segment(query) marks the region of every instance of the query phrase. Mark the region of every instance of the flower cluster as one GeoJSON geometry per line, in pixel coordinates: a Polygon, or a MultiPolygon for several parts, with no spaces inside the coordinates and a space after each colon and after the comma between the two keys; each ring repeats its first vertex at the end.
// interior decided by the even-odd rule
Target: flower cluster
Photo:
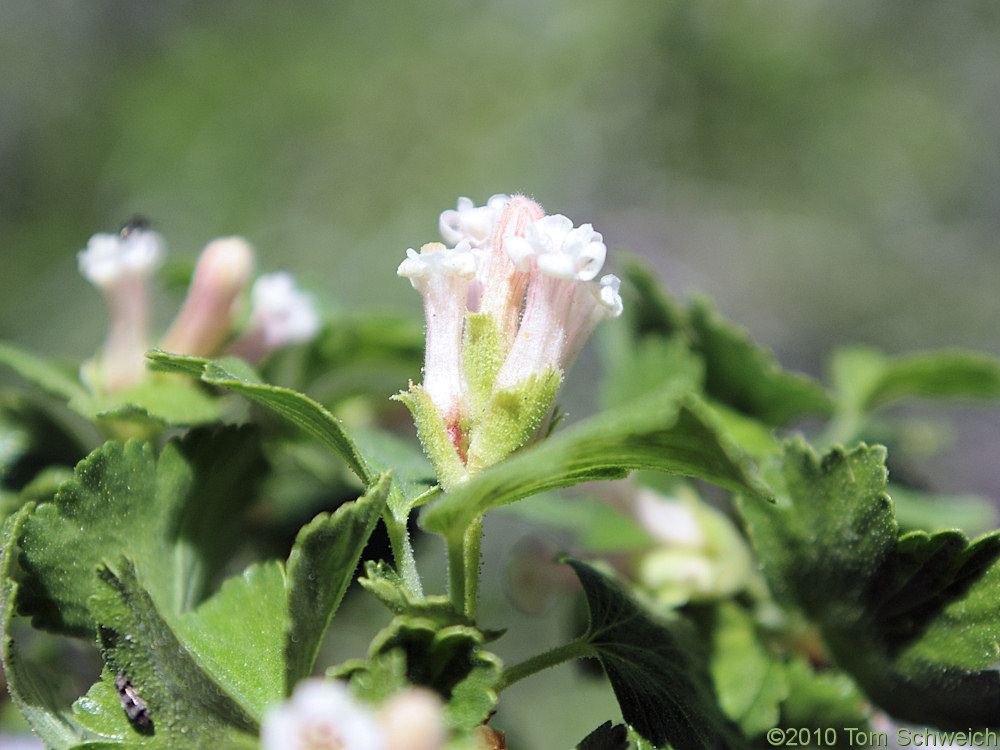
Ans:
{"type": "Polygon", "coordinates": [[[596,281],[607,254],[602,236],[588,224],[576,227],[563,215],[546,215],[538,204],[523,196],[494,195],[481,207],[461,197],[456,209],[442,212],[439,227],[446,244],[428,243],[418,252],[410,248],[397,273],[408,278],[424,299],[426,335],[424,382],[399,396],[413,412],[420,437],[446,488],[464,480],[469,474],[495,463],[531,439],[548,419],[560,383],[599,320],[621,315],[620,279],[609,274],[596,281]]]}
{"type": "MultiPolygon", "coordinates": [[[[254,363],[276,348],[311,339],[319,329],[319,319],[313,299],[300,290],[287,272],[259,276],[251,291],[251,309],[247,323],[239,337],[231,340],[242,316],[243,296],[252,275],[254,260],[252,248],[240,237],[218,238],[207,245],[198,259],[186,299],[173,322],[157,346],[170,352],[194,356],[209,356],[222,353],[234,354],[254,363]]],[[[132,221],[117,234],[103,233],[94,235],[77,257],[80,273],[102,290],[108,306],[110,319],[107,337],[101,351],[83,367],[83,378],[96,392],[113,393],[125,390],[145,378],[145,353],[152,344],[149,331],[149,282],[165,257],[165,240],[142,221],[132,221]]]]}
{"type": "Polygon", "coordinates": [[[320,679],[310,679],[299,684],[290,699],[265,716],[261,731],[261,743],[264,750],[441,750],[447,737],[443,703],[436,694],[426,688],[410,688],[392,697],[377,711],[353,697],[346,683],[320,679]]]}

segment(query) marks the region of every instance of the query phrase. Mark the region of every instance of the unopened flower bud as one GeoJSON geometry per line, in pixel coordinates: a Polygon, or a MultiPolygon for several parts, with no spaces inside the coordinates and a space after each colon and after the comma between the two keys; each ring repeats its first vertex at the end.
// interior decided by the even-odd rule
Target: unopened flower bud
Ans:
{"type": "Polygon", "coordinates": [[[265,715],[261,728],[261,745],[264,750],[389,750],[384,743],[382,733],[374,716],[367,708],[355,701],[344,683],[311,678],[299,684],[289,700],[265,715]]]}
{"type": "Polygon", "coordinates": [[[406,690],[396,695],[383,705],[380,714],[380,723],[385,743],[385,750],[439,750],[443,745],[447,736],[443,703],[436,693],[426,688],[415,687],[406,690]]]}
{"type": "Polygon", "coordinates": [[[197,263],[187,297],[178,315],[159,345],[163,349],[170,352],[195,356],[208,356],[216,353],[231,334],[238,309],[239,296],[247,286],[253,267],[253,253],[248,243],[238,236],[214,240],[204,249],[197,263]]]}

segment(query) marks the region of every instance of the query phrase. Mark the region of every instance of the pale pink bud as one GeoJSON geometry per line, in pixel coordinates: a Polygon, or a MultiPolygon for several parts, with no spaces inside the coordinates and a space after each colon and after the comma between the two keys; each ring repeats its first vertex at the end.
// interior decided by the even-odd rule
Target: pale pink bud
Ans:
{"type": "Polygon", "coordinates": [[[253,266],[253,253],[248,243],[238,236],[214,240],[204,249],[197,263],[187,297],[178,315],[159,345],[163,349],[170,352],[195,356],[209,356],[218,352],[225,340],[231,335],[238,312],[239,295],[243,292],[249,280],[253,266]]]}
{"type": "Polygon", "coordinates": [[[439,696],[434,692],[426,688],[414,687],[399,693],[384,704],[380,713],[380,724],[385,742],[385,750],[439,750],[443,745],[447,736],[444,713],[444,706],[439,696]]]}
{"type": "Polygon", "coordinates": [[[510,239],[522,235],[531,223],[540,220],[545,214],[540,205],[525,196],[515,195],[506,204],[494,232],[488,266],[482,276],[483,286],[479,310],[492,316],[499,328],[506,348],[510,347],[516,332],[526,285],[528,281],[528,275],[517,268],[506,251],[505,246],[510,239]]]}
{"type": "Polygon", "coordinates": [[[110,313],[108,333],[99,355],[84,367],[84,376],[96,389],[111,392],[122,390],[141,380],[145,372],[144,352],[149,348],[149,314],[148,281],[161,264],[166,249],[162,238],[157,232],[135,227],[116,234],[101,233],[91,237],[85,250],[77,254],[80,273],[102,290],[110,313]]]}

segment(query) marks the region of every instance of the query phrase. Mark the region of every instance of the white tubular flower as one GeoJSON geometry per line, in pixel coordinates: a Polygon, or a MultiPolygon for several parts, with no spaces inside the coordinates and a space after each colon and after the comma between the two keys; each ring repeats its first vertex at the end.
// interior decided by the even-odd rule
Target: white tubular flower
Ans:
{"type": "Polygon", "coordinates": [[[84,376],[95,388],[108,392],[119,391],[136,383],[145,375],[144,354],[149,345],[149,317],[148,280],[161,265],[165,252],[165,242],[157,232],[138,227],[127,227],[118,234],[100,233],[90,238],[86,249],[78,252],[78,267],[82,275],[101,289],[109,310],[109,325],[107,337],[99,355],[84,366],[84,376]]]}
{"type": "Polygon", "coordinates": [[[248,243],[238,236],[214,240],[204,249],[197,263],[187,297],[178,315],[160,343],[160,348],[175,353],[196,356],[209,356],[216,353],[231,334],[238,311],[239,296],[247,286],[253,267],[253,253],[248,243]]]}
{"type": "Polygon", "coordinates": [[[476,207],[470,198],[464,197],[458,198],[457,209],[442,212],[439,219],[439,228],[444,241],[455,246],[465,239],[473,247],[485,247],[492,239],[494,231],[503,210],[510,199],[506,194],[496,194],[490,198],[484,206],[476,207]]]}
{"type": "Polygon", "coordinates": [[[250,362],[257,362],[269,353],[284,346],[311,340],[319,331],[320,321],[314,298],[300,289],[293,275],[284,271],[260,276],[251,287],[251,313],[246,329],[242,335],[227,348],[228,352],[244,358],[250,362]]]}
{"type": "Polygon", "coordinates": [[[621,302],[617,292],[619,281],[615,276],[606,276],[599,285],[590,283],[603,264],[606,254],[602,236],[588,224],[574,229],[568,218],[554,214],[527,225],[522,236],[507,236],[505,248],[513,263],[521,270],[529,273],[528,291],[519,329],[509,354],[497,376],[497,388],[512,387],[551,366],[564,372],[574,359],[599,320],[621,312],[621,302]]]}
{"type": "Polygon", "coordinates": [[[409,278],[413,286],[424,298],[426,329],[426,342],[423,386],[447,423],[455,426],[464,413],[465,391],[461,365],[462,332],[470,284],[476,272],[476,257],[467,241],[462,240],[455,248],[448,248],[440,243],[427,243],[419,253],[409,248],[406,259],[398,267],[398,275],[409,278]]]}
{"type": "Polygon", "coordinates": [[[353,699],[347,686],[343,683],[311,678],[299,684],[289,700],[265,715],[261,727],[261,745],[264,750],[387,750],[381,731],[372,713],[353,699]]]}
{"type": "Polygon", "coordinates": [[[436,693],[426,688],[414,687],[406,690],[394,696],[382,706],[379,717],[385,741],[385,750],[440,750],[446,741],[447,735],[443,702],[436,693]]]}
{"type": "Polygon", "coordinates": [[[554,277],[568,280],[589,281],[595,277],[603,265],[606,255],[606,248],[601,234],[594,231],[592,225],[585,224],[575,228],[567,217],[558,214],[544,217],[530,224],[525,228],[523,236],[505,237],[505,249],[519,270],[527,272],[535,268],[554,277]]]}

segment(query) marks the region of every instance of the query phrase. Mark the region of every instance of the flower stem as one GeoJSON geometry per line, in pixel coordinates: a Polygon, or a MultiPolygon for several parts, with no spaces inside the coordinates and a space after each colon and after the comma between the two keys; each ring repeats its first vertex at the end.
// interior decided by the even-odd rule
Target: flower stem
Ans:
{"type": "Polygon", "coordinates": [[[474,621],[476,612],[480,574],[481,543],[482,537],[482,520],[479,516],[465,531],[463,544],[464,550],[465,579],[464,584],[464,613],[474,621]]]}
{"type": "MultiPolygon", "coordinates": [[[[412,594],[418,597],[423,597],[422,584],[417,570],[411,542],[407,527],[407,518],[398,518],[388,509],[383,513],[383,518],[388,534],[391,548],[397,571],[412,594]]],[[[394,486],[393,491],[397,491],[394,486]]]]}
{"type": "Polygon", "coordinates": [[[498,693],[521,680],[545,669],[553,667],[572,659],[595,656],[595,652],[589,641],[589,635],[585,635],[575,640],[542,653],[528,659],[505,670],[495,689],[498,693]]]}

